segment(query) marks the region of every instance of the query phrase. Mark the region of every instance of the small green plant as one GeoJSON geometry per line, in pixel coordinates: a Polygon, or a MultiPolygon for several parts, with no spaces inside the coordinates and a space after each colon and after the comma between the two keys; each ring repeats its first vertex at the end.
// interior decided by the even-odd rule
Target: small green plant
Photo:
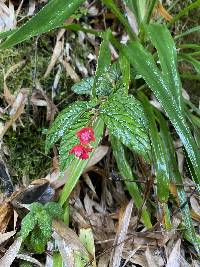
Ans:
{"type": "Polygon", "coordinates": [[[45,247],[47,243],[51,238],[52,230],[52,220],[56,218],[58,219],[62,219],[63,213],[63,211],[61,207],[58,203],[52,202],[46,203],[48,204],[43,205],[39,203],[35,202],[35,203],[30,204],[29,209],[30,207],[30,210],[28,214],[23,218],[21,225],[21,229],[20,234],[22,237],[24,245],[29,249],[27,250],[33,251],[39,254],[44,252],[45,251],[45,247]]]}

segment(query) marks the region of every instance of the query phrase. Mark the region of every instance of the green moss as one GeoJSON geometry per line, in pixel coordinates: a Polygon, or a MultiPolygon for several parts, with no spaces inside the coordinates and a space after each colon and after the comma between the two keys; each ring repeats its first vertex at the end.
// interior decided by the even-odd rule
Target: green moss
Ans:
{"type": "Polygon", "coordinates": [[[10,130],[8,134],[4,139],[4,141],[8,147],[9,155],[7,161],[8,161],[9,169],[13,178],[15,177],[20,181],[24,176],[29,180],[40,178],[47,174],[49,169],[51,165],[51,159],[44,154],[44,146],[45,136],[40,129],[36,129],[32,127],[27,130],[27,127],[23,128],[19,127],[21,128],[17,128],[17,133],[10,130]]]}

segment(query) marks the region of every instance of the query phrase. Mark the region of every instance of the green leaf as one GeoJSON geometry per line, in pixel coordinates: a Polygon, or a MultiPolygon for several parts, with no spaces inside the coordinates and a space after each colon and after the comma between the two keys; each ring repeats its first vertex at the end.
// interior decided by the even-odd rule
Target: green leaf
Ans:
{"type": "Polygon", "coordinates": [[[195,183],[200,184],[200,155],[193,137],[187,124],[185,118],[184,113],[181,112],[179,106],[177,106],[177,100],[172,93],[171,89],[167,81],[165,80],[163,75],[156,65],[153,56],[148,52],[144,48],[139,42],[136,41],[123,48],[124,53],[136,70],[141,75],[152,90],[162,106],[168,115],[182,142],[186,149],[195,170],[197,178],[195,183]],[[133,54],[135,56],[129,56],[133,54]]]}
{"type": "MultiPolygon", "coordinates": [[[[117,164],[120,173],[125,180],[124,181],[129,192],[129,193],[133,199],[137,208],[140,209],[143,201],[142,198],[142,194],[139,189],[137,185],[137,184],[133,182],[138,179],[137,178],[133,173],[131,168],[126,158],[124,149],[122,143],[115,137],[111,135],[110,138],[113,151],[117,164]]],[[[141,217],[144,224],[148,229],[152,227],[150,216],[148,212],[146,207],[144,207],[141,214],[141,217]]]]}
{"type": "Polygon", "coordinates": [[[36,216],[37,220],[37,224],[40,230],[42,235],[47,241],[50,240],[52,232],[52,219],[50,215],[49,215],[45,209],[44,210],[38,213],[37,214],[36,216]]]}
{"type": "MultiPolygon", "coordinates": [[[[101,82],[99,84],[98,82],[98,87],[96,87],[96,95],[99,96],[106,96],[110,94],[112,90],[113,84],[113,83],[118,82],[121,78],[121,73],[118,62],[113,63],[109,68],[110,62],[110,60],[108,64],[108,69],[105,74],[104,70],[103,73],[103,78],[101,82]]],[[[77,94],[81,94],[92,95],[92,89],[94,85],[95,79],[94,75],[90,77],[83,78],[80,82],[79,82],[73,85],[71,88],[72,91],[77,94]]]]}
{"type": "Polygon", "coordinates": [[[159,134],[156,124],[155,116],[152,108],[146,96],[142,94],[140,94],[140,98],[143,105],[144,110],[148,119],[149,125],[149,132],[152,146],[153,150],[153,156],[155,167],[155,171],[157,183],[157,193],[159,201],[163,203],[167,202],[169,195],[169,170],[166,158],[163,142],[159,134]]]}
{"type": "Polygon", "coordinates": [[[23,219],[21,223],[21,228],[20,233],[22,237],[23,241],[27,238],[29,234],[34,228],[37,223],[37,219],[35,218],[34,213],[33,215],[30,211],[23,219]]]}
{"type": "Polygon", "coordinates": [[[176,40],[190,34],[200,31],[200,25],[196,26],[187,30],[180,34],[175,36],[174,39],[176,40]]]}
{"type": "Polygon", "coordinates": [[[128,94],[129,87],[130,75],[130,64],[126,57],[124,55],[120,55],[120,57],[119,62],[122,74],[123,84],[124,85],[126,94],[128,94]]]}
{"type": "Polygon", "coordinates": [[[169,24],[173,24],[177,21],[183,16],[188,15],[188,12],[194,9],[199,7],[200,5],[200,0],[198,0],[191,3],[191,4],[180,10],[180,12],[175,16],[174,16],[172,20],[170,20],[169,24]]]}
{"type": "Polygon", "coordinates": [[[46,238],[42,235],[39,229],[34,229],[34,231],[32,232],[30,240],[30,244],[35,253],[40,254],[41,254],[45,251],[45,247],[47,243],[47,242],[46,238]]]}
{"type": "Polygon", "coordinates": [[[86,102],[88,101],[77,101],[70,105],[59,114],[53,123],[47,134],[46,145],[46,151],[48,151],[53,144],[57,142],[60,138],[64,136],[64,135],[79,119],[84,113],[85,112],[95,106],[96,102],[95,104],[93,101],[86,102]]]}
{"type": "MultiPolygon", "coordinates": [[[[172,183],[177,184],[181,184],[183,183],[181,175],[179,171],[178,166],[176,155],[176,152],[174,148],[173,141],[170,134],[168,127],[165,120],[159,111],[157,111],[156,115],[157,115],[160,125],[160,129],[162,138],[164,145],[166,157],[166,159],[169,165],[170,178],[171,178],[172,183]]],[[[182,218],[184,222],[184,226],[186,234],[189,237],[190,241],[195,247],[198,253],[200,252],[200,244],[197,239],[197,235],[195,232],[194,225],[191,218],[188,204],[184,204],[187,203],[187,197],[183,186],[177,186],[177,190],[179,202],[179,203],[184,206],[181,208],[182,218]]]]}
{"type": "Polygon", "coordinates": [[[138,153],[148,159],[148,154],[150,150],[149,138],[147,132],[148,124],[142,107],[138,100],[131,96],[127,96],[122,93],[117,92],[110,97],[101,107],[100,111],[100,115],[103,120],[108,127],[110,133],[118,138],[122,143],[138,153]]]}
{"type": "Polygon", "coordinates": [[[61,172],[65,170],[67,166],[69,166],[72,160],[75,159],[75,155],[69,153],[72,147],[79,143],[79,140],[76,135],[76,132],[82,128],[87,126],[89,121],[89,113],[85,113],[73,126],[69,128],[69,129],[63,136],[60,144],[59,153],[59,160],[61,172]]]}
{"type": "Polygon", "coordinates": [[[179,55],[179,59],[182,60],[183,60],[190,63],[191,64],[192,64],[198,74],[200,74],[200,61],[197,60],[191,56],[184,53],[180,53],[179,55]]]}
{"type": "Polygon", "coordinates": [[[73,85],[71,88],[72,91],[77,94],[82,94],[91,95],[92,91],[92,88],[94,84],[94,77],[87,77],[85,78],[84,78],[79,82],[73,85]]]}
{"type": "Polygon", "coordinates": [[[79,179],[84,169],[88,163],[91,157],[92,157],[97,146],[100,141],[101,137],[102,139],[104,125],[103,121],[99,118],[98,118],[93,127],[95,135],[96,140],[93,144],[93,150],[91,154],[90,152],[90,158],[86,160],[77,159],[77,158],[73,161],[70,167],[69,176],[67,180],[60,196],[59,202],[61,206],[63,206],[79,179]]]}
{"type": "Polygon", "coordinates": [[[147,32],[153,44],[156,48],[158,53],[160,64],[162,69],[163,79],[168,83],[170,91],[172,96],[176,102],[179,109],[183,112],[182,102],[182,87],[177,67],[177,59],[176,48],[172,37],[170,33],[165,25],[156,24],[152,24],[148,26],[147,27],[147,32]]]}
{"type": "MultiPolygon", "coordinates": [[[[128,21],[125,17],[121,12],[116,3],[112,0],[102,0],[102,1],[113,13],[119,20],[120,21],[127,31],[132,40],[137,39],[137,35],[133,32],[128,21]]],[[[146,1],[144,0],[138,0],[141,2],[146,1]]]]}
{"type": "Polygon", "coordinates": [[[68,0],[51,0],[32,18],[15,32],[10,36],[9,36],[7,40],[0,45],[0,49],[5,49],[17,44],[39,34],[40,34],[44,33],[61,26],[65,22],[84,1],[85,0],[73,0],[69,2],[68,0]]]}
{"type": "Polygon", "coordinates": [[[146,0],[123,0],[123,1],[130,9],[134,14],[136,18],[138,26],[139,29],[140,27],[140,26],[143,20],[145,15],[146,5],[146,0]]]}
{"type": "MultiPolygon", "coordinates": [[[[97,90],[98,88],[102,88],[103,89],[107,84],[109,80],[109,78],[108,76],[111,63],[111,56],[109,46],[109,41],[111,33],[110,29],[109,31],[108,29],[103,35],[103,40],[100,46],[99,56],[98,57],[97,68],[96,70],[94,83],[92,93],[93,96],[96,96],[97,90]]],[[[106,92],[103,94],[106,95],[106,92]]]]}
{"type": "Polygon", "coordinates": [[[60,205],[59,203],[53,202],[50,202],[46,203],[44,207],[48,214],[54,219],[60,219],[62,220],[64,212],[64,211],[60,205]]]}
{"type": "Polygon", "coordinates": [[[42,211],[44,208],[44,207],[41,203],[37,202],[35,202],[31,204],[30,203],[29,208],[32,214],[36,213],[37,215],[37,213],[42,211]]]}

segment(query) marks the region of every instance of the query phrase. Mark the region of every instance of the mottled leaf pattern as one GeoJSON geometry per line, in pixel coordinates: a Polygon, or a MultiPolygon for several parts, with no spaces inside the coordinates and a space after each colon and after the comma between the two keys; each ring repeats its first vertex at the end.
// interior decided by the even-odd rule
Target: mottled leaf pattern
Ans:
{"type": "Polygon", "coordinates": [[[95,103],[92,101],[78,101],[70,105],[59,114],[49,130],[47,134],[46,145],[46,151],[48,151],[53,144],[57,142],[60,138],[64,136],[64,135],[79,119],[85,112],[95,106],[95,103]]]}
{"type": "Polygon", "coordinates": [[[37,219],[35,217],[32,213],[28,213],[23,219],[21,225],[21,229],[20,233],[22,237],[23,240],[25,240],[29,234],[34,228],[37,223],[37,219]]]}
{"type": "Polygon", "coordinates": [[[92,89],[94,82],[94,77],[87,77],[85,78],[84,78],[79,82],[73,85],[71,88],[72,91],[77,94],[82,94],[91,95],[92,91],[92,89]]]}
{"type": "Polygon", "coordinates": [[[122,93],[117,92],[101,107],[100,111],[100,115],[108,127],[110,133],[117,137],[123,144],[127,146],[131,149],[136,151],[138,154],[143,155],[148,160],[148,153],[150,149],[149,138],[147,132],[148,124],[144,114],[143,109],[141,105],[138,100],[131,96],[127,96],[122,93]]]}

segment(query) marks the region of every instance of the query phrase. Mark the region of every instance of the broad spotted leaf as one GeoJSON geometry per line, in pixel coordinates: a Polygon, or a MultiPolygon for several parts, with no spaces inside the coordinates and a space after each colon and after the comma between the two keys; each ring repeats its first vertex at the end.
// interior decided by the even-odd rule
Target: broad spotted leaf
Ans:
{"type": "Polygon", "coordinates": [[[47,134],[46,145],[46,151],[48,151],[53,144],[57,142],[60,138],[64,136],[64,135],[79,119],[85,112],[95,106],[96,103],[92,101],[86,102],[88,101],[78,101],[70,105],[59,114],[56,119],[53,123],[47,134]]]}
{"type": "Polygon", "coordinates": [[[139,101],[135,99],[135,98],[131,96],[127,96],[122,93],[116,92],[118,93],[113,94],[107,102],[101,106],[100,115],[107,126],[111,134],[117,137],[122,143],[138,153],[138,154],[142,155],[147,159],[149,158],[148,155],[150,148],[148,133],[147,134],[148,125],[143,109],[139,101]]]}
{"type": "MultiPolygon", "coordinates": [[[[114,62],[107,70],[106,73],[103,74],[103,78],[101,82],[102,83],[99,83],[97,88],[96,89],[96,95],[99,96],[105,96],[110,94],[113,86],[116,82],[117,83],[121,81],[121,73],[120,68],[118,62],[114,62]]],[[[75,84],[71,87],[71,89],[74,93],[79,94],[92,95],[92,89],[94,85],[95,79],[95,78],[93,75],[92,77],[88,77],[84,78],[79,82],[75,84]]]]}
{"type": "Polygon", "coordinates": [[[23,219],[21,225],[21,229],[20,233],[23,240],[24,241],[32,230],[33,230],[37,223],[37,220],[35,216],[30,211],[23,219]]]}
{"type": "Polygon", "coordinates": [[[72,147],[79,143],[79,140],[77,136],[76,137],[76,132],[82,128],[87,126],[87,125],[89,121],[89,113],[85,113],[74,125],[70,127],[68,131],[63,135],[60,145],[59,151],[60,161],[60,167],[61,171],[64,171],[66,168],[75,157],[74,154],[71,154],[69,153],[72,147]]]}
{"type": "Polygon", "coordinates": [[[71,88],[72,91],[77,94],[82,94],[91,95],[92,91],[92,88],[94,84],[94,77],[87,77],[85,78],[84,78],[79,82],[73,85],[71,88]]]}

